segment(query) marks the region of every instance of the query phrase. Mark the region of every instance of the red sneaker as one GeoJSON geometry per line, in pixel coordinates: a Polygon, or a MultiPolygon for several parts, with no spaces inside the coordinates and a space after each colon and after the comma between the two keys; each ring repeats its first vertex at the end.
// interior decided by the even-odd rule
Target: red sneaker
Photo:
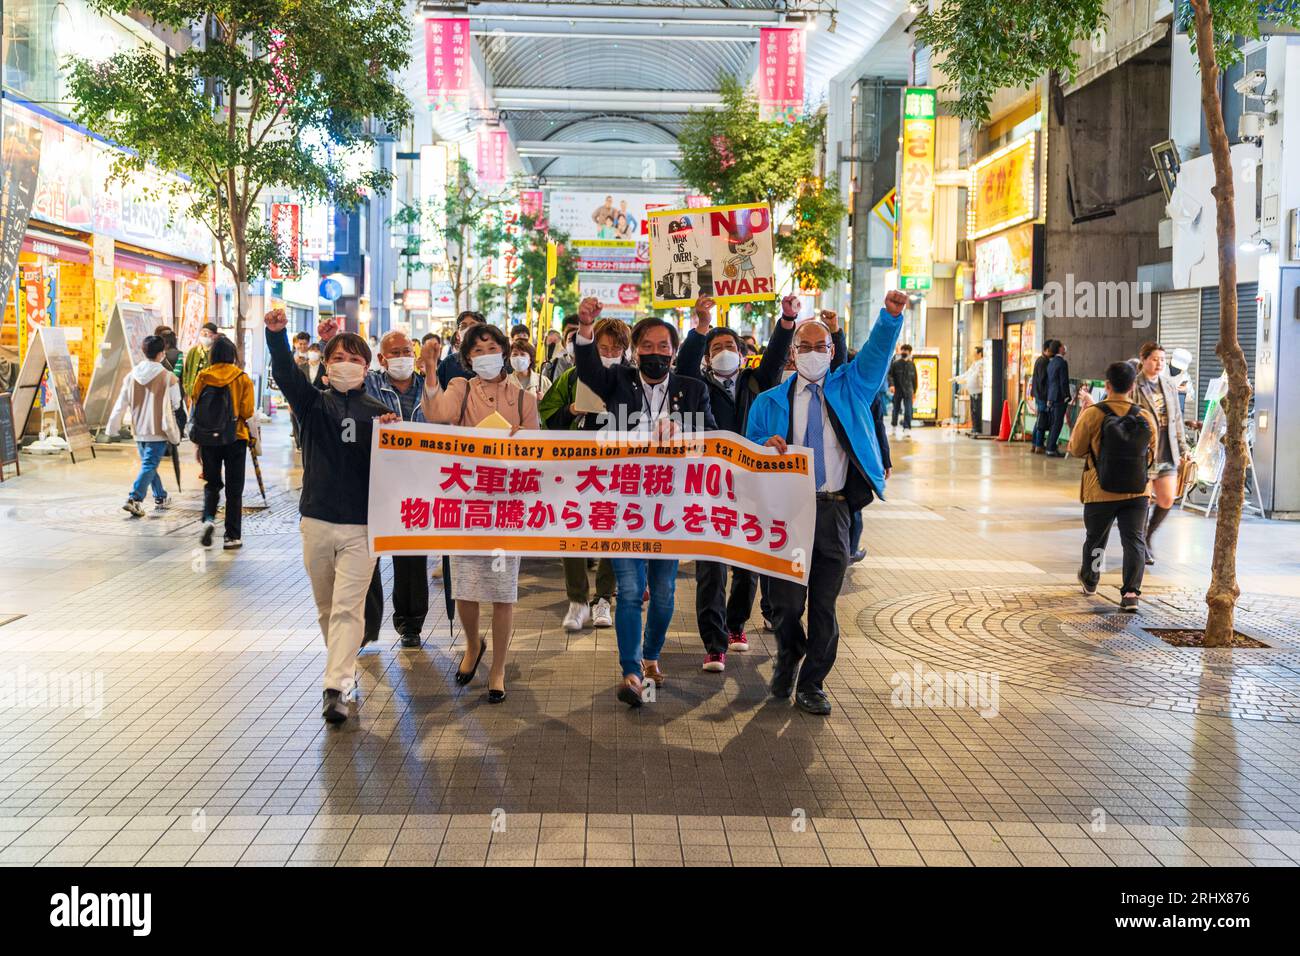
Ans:
{"type": "Polygon", "coordinates": [[[746,652],[749,648],[747,637],[743,630],[740,632],[733,632],[729,634],[729,652],[746,652]]]}
{"type": "Polygon", "coordinates": [[[702,669],[707,672],[721,672],[725,670],[725,664],[726,654],[721,654],[712,653],[705,656],[702,669]]]}

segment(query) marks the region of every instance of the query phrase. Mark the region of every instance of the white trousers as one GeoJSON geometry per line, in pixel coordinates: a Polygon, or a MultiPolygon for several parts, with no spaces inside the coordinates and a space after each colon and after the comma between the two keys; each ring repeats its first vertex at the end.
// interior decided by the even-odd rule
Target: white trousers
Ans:
{"type": "Polygon", "coordinates": [[[326,668],[322,688],[347,692],[354,686],[357,655],[362,644],[364,631],[364,604],[376,560],[368,550],[367,526],[336,524],[302,516],[300,523],[304,564],[310,579],[318,614],[319,626],[327,648],[326,668]]]}

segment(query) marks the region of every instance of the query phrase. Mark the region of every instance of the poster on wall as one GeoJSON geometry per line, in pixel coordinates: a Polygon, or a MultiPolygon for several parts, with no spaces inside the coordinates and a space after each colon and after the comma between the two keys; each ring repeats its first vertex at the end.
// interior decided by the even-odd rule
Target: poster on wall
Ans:
{"type": "Polygon", "coordinates": [[[42,150],[43,129],[40,123],[31,121],[32,113],[22,112],[5,100],[0,108],[0,236],[0,316],[7,304],[29,217],[35,201],[42,150]]]}
{"type": "Polygon", "coordinates": [[[37,327],[57,324],[58,281],[58,265],[28,264],[19,268],[20,310],[23,320],[19,325],[19,355],[25,355],[37,327]]]}
{"type": "Polygon", "coordinates": [[[765,203],[707,207],[700,209],[655,210],[649,214],[651,267],[654,308],[690,306],[701,294],[738,303],[775,299],[774,259],[770,209],[765,203]]]}
{"type": "Polygon", "coordinates": [[[936,185],[934,171],[937,95],[935,89],[910,87],[904,90],[902,152],[897,235],[900,287],[906,291],[923,291],[931,288],[933,273],[933,220],[936,185]]]}
{"type": "Polygon", "coordinates": [[[552,192],[549,204],[549,223],[555,230],[567,233],[572,240],[593,239],[620,240],[635,240],[646,235],[645,221],[648,207],[675,207],[681,203],[680,197],[661,194],[638,194],[615,191],[607,193],[595,192],[552,192]]]}
{"type": "Polygon", "coordinates": [[[1030,290],[1042,284],[1036,275],[1036,267],[1041,258],[1035,255],[1037,229],[1033,223],[1026,223],[976,241],[974,271],[974,300],[983,300],[1030,290]]]}
{"type": "Polygon", "coordinates": [[[912,416],[914,420],[933,422],[938,421],[939,371],[939,355],[937,351],[917,350],[912,357],[917,376],[917,387],[914,399],[912,416]]]}
{"type": "Polygon", "coordinates": [[[178,324],[178,345],[183,350],[187,350],[197,344],[201,327],[206,318],[207,285],[197,280],[188,280],[183,283],[182,292],[181,318],[178,324]]]}

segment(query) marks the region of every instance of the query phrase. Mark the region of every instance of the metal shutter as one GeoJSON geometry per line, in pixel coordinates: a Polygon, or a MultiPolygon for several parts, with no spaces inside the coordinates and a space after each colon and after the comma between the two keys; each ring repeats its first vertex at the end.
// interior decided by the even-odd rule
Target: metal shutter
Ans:
{"type": "MultiPolygon", "coordinates": [[[[1167,357],[1175,348],[1186,348],[1192,356],[1191,366],[1188,370],[1189,381],[1195,384],[1198,380],[1201,309],[1201,296],[1199,290],[1160,293],[1158,305],[1159,314],[1156,340],[1165,348],[1167,357]]],[[[1191,402],[1188,411],[1192,412],[1191,418],[1198,418],[1199,403],[1191,402]]]]}
{"type": "MultiPolygon", "coordinates": [[[[1215,350],[1219,341],[1219,291],[1217,286],[1201,289],[1201,329],[1198,378],[1198,411],[1203,410],[1205,392],[1209,382],[1223,374],[1223,367],[1215,350]]],[[[1257,326],[1257,283],[1242,283],[1237,286],[1238,310],[1238,339],[1244,353],[1249,374],[1253,384],[1255,365],[1257,326]]]]}

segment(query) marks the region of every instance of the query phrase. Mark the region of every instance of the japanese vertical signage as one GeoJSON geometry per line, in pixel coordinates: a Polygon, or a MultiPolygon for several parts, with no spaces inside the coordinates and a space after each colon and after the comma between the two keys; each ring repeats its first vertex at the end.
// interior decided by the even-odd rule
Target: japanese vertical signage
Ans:
{"type": "Polygon", "coordinates": [[[662,444],[634,434],[525,431],[509,437],[500,431],[415,423],[375,427],[372,447],[368,526],[371,550],[378,554],[506,554],[541,556],[624,556],[718,561],[805,584],[817,508],[807,452],[798,449],[782,456],[731,433],[706,432],[662,444]]]}
{"type": "Polygon", "coordinates": [[[479,129],[477,140],[477,164],[476,175],[480,183],[497,185],[505,183],[507,178],[506,152],[508,141],[508,131],[503,128],[479,129]]]}
{"type": "Polygon", "coordinates": [[[427,18],[425,22],[425,50],[428,100],[431,109],[449,108],[464,108],[468,102],[470,62],[469,47],[469,18],[427,18]]]}
{"type": "Polygon", "coordinates": [[[448,152],[445,144],[431,144],[420,147],[420,191],[419,252],[418,259],[421,263],[432,264],[441,261],[445,247],[444,236],[446,225],[446,214],[448,171],[448,152]]]}
{"type": "Polygon", "coordinates": [[[540,219],[543,214],[543,190],[521,190],[519,194],[519,209],[520,215],[536,220],[540,219]]]}
{"type": "Polygon", "coordinates": [[[289,278],[297,278],[301,272],[301,206],[296,203],[271,203],[271,226],[272,240],[277,250],[277,259],[271,263],[270,278],[277,281],[289,278]],[[285,268],[281,267],[281,262],[285,263],[285,268]]]}
{"type": "Polygon", "coordinates": [[[791,122],[802,111],[804,98],[805,35],[801,28],[765,27],[760,29],[760,48],[757,80],[760,115],[765,120],[778,119],[791,122]]]}
{"type": "Polygon", "coordinates": [[[1034,218],[1036,213],[1037,178],[1035,174],[1035,133],[987,155],[972,165],[970,171],[970,198],[968,204],[968,235],[975,240],[1034,218]]]}
{"type": "Polygon", "coordinates": [[[902,157],[897,216],[898,263],[901,288],[906,291],[923,291],[931,288],[933,272],[933,221],[935,197],[935,181],[936,91],[932,88],[907,87],[903,96],[903,118],[902,157]]]}
{"type": "Polygon", "coordinates": [[[31,121],[25,110],[22,114],[5,101],[0,107],[0,132],[3,151],[0,155],[0,316],[7,302],[30,214],[35,200],[41,155],[43,128],[39,121],[31,121]]]}

